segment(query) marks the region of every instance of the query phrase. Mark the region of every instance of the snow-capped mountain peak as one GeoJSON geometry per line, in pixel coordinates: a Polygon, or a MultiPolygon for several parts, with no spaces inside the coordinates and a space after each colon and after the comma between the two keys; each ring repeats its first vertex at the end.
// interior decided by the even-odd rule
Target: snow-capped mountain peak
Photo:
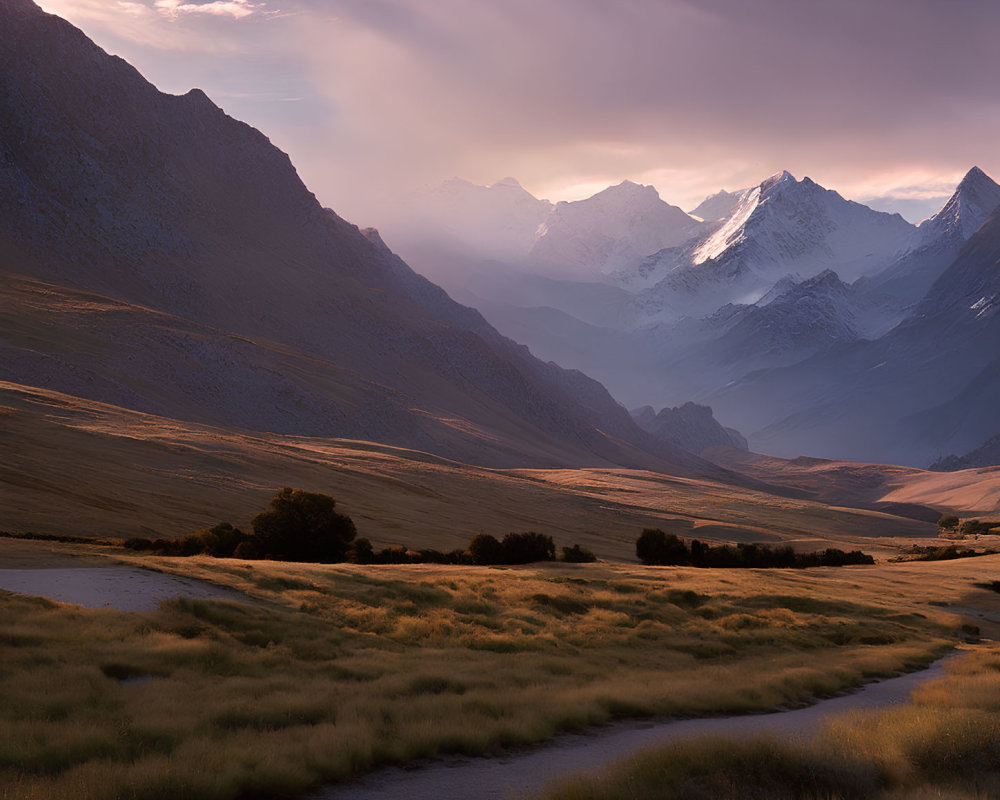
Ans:
{"type": "Polygon", "coordinates": [[[757,186],[742,193],[733,207],[730,215],[719,229],[708,238],[693,254],[692,262],[697,265],[719,257],[727,250],[742,240],[746,235],[745,226],[759,206],[770,198],[776,197],[785,192],[795,192],[797,187],[810,188],[817,186],[807,177],[799,183],[789,171],[783,170],[766,179],[757,186]]]}
{"type": "Polygon", "coordinates": [[[807,178],[798,180],[786,170],[771,176],[742,195],[730,216],[699,244],[683,253],[665,251],[657,255],[656,262],[643,265],[649,274],[665,275],[638,301],[643,313],[667,320],[680,314],[707,314],[727,302],[752,303],[765,296],[780,278],[793,272],[807,279],[830,268],[848,283],[877,272],[912,247],[915,228],[896,214],[881,213],[847,199],[807,178]]]}
{"type": "Polygon", "coordinates": [[[782,184],[797,183],[793,175],[786,170],[782,171],[771,176],[760,184],[761,193],[764,194],[776,187],[782,184]]]}
{"type": "Polygon", "coordinates": [[[949,200],[938,213],[926,220],[919,226],[921,237],[924,242],[947,235],[957,236],[962,241],[969,239],[981,226],[988,216],[1000,206],[1000,186],[978,167],[974,165],[964,177],[949,200]]]}
{"type": "Polygon", "coordinates": [[[530,255],[532,262],[551,274],[587,279],[611,275],[633,266],[644,258],[663,249],[683,244],[703,229],[703,224],[680,209],[663,201],[654,187],[626,180],[604,190],[585,200],[558,203],[542,227],[530,255]]]}
{"type": "Polygon", "coordinates": [[[523,190],[523,187],[517,179],[511,176],[507,176],[493,184],[490,188],[505,187],[517,188],[523,190]]]}

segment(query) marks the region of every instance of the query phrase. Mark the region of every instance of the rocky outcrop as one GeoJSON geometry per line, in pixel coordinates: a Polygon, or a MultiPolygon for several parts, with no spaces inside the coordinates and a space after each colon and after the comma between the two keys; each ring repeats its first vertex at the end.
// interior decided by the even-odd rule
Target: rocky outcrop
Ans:
{"type": "Polygon", "coordinates": [[[681,406],[661,409],[657,414],[651,406],[645,406],[631,412],[638,425],[658,438],[696,454],[713,447],[730,447],[745,451],[749,449],[746,439],[736,430],[724,427],[716,421],[710,407],[688,402],[681,406]]]}

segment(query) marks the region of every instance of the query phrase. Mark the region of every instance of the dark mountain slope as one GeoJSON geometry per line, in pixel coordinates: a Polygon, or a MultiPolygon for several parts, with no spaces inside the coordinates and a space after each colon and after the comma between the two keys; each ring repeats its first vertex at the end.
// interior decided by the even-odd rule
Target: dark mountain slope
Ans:
{"type": "Polygon", "coordinates": [[[323,209],[299,179],[288,158],[256,130],[225,115],[198,89],[178,97],[160,93],[125,62],[100,50],[75,28],[25,0],[0,0],[0,276],[12,300],[8,325],[45,328],[45,335],[26,342],[14,328],[4,331],[3,379],[20,382],[25,375],[42,385],[144,410],[182,414],[185,419],[302,434],[355,435],[360,430],[382,441],[491,465],[622,464],[724,477],[728,473],[646,436],[596,382],[537,361],[523,348],[497,334],[477,312],[454,303],[443,291],[414,273],[376,238],[323,209]],[[72,301],[74,309],[107,301],[129,310],[89,315],[58,314],[58,297],[75,289],[104,299],[72,301]],[[274,400],[291,373],[300,376],[310,413],[294,402],[277,415],[274,400]],[[143,366],[120,380],[107,380],[106,365],[131,361],[143,366]],[[378,397],[382,412],[343,399],[351,392],[378,397]],[[188,326],[198,331],[199,348],[181,346],[176,331],[188,326]],[[156,314],[170,320],[168,336],[146,336],[156,314]],[[245,370],[222,369],[237,341],[245,370]],[[183,392],[196,374],[219,390],[183,392]],[[102,345],[84,346],[80,325],[102,345]],[[42,283],[47,292],[21,290],[42,283]]]}

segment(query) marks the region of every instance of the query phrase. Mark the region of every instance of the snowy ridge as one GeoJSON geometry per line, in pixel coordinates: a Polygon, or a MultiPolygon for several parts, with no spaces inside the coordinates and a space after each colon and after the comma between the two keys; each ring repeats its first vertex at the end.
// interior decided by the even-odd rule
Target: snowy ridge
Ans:
{"type": "Polygon", "coordinates": [[[737,205],[746,193],[753,190],[749,188],[730,192],[722,190],[706,198],[695,208],[688,212],[692,217],[708,222],[713,222],[728,219],[733,215],[737,205]]]}
{"type": "Polygon", "coordinates": [[[752,213],[756,210],[761,194],[761,187],[754,187],[743,192],[739,197],[729,217],[720,228],[700,245],[694,252],[692,258],[692,264],[700,264],[707,260],[717,258],[729,248],[738,243],[745,234],[744,227],[752,213]]]}
{"type": "Polygon", "coordinates": [[[973,167],[965,176],[950,199],[938,213],[921,223],[919,227],[922,243],[929,243],[943,236],[954,236],[964,242],[971,237],[1000,205],[1000,186],[996,183],[978,167],[973,167]]]}
{"type": "Polygon", "coordinates": [[[768,293],[777,281],[791,273],[807,279],[830,269],[847,282],[878,271],[912,247],[916,228],[898,216],[877,212],[822,187],[807,178],[800,181],[784,170],[743,194],[731,217],[685,258],[669,251],[657,255],[659,265],[646,265],[647,270],[665,275],[659,283],[645,292],[635,305],[650,319],[668,319],[681,307],[689,314],[704,315],[726,303],[753,303],[768,293]]]}
{"type": "Polygon", "coordinates": [[[869,280],[864,279],[858,283],[860,289],[874,296],[881,295],[889,298],[889,305],[900,320],[919,301],[957,256],[961,248],[981,227],[989,217],[1000,205],[1000,186],[977,167],[973,167],[962,180],[951,197],[938,213],[921,223],[917,230],[915,246],[869,280]]]}
{"type": "Polygon", "coordinates": [[[611,276],[633,265],[645,257],[662,249],[681,245],[703,230],[703,225],[675,206],[665,203],[653,187],[625,181],[582,201],[560,202],[539,231],[539,236],[530,253],[530,260],[535,267],[551,274],[587,279],[611,276]]]}

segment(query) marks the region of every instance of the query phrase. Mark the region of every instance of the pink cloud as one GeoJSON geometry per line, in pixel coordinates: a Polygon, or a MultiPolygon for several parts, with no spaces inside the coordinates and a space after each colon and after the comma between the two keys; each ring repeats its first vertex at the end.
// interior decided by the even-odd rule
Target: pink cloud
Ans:
{"type": "Polygon", "coordinates": [[[206,3],[191,3],[180,0],[156,0],[155,7],[162,12],[170,16],[176,16],[180,14],[206,14],[216,16],[230,16],[237,20],[257,13],[264,8],[264,3],[254,3],[247,0],[216,0],[206,3]]]}

